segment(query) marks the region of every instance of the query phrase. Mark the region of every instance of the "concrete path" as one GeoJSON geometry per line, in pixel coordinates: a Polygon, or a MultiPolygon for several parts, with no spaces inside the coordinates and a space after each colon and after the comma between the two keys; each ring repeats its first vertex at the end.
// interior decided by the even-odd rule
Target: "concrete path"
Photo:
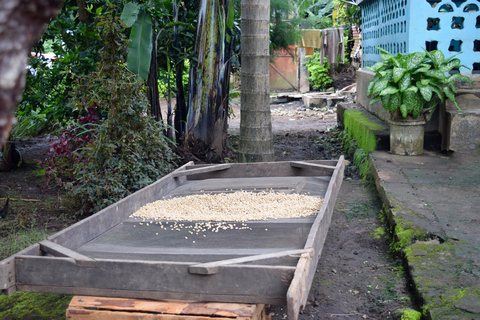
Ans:
{"type": "Polygon", "coordinates": [[[372,170],[376,181],[376,185],[392,224],[396,227],[394,234],[398,241],[391,249],[403,252],[417,294],[428,318],[441,320],[450,319],[480,319],[480,155],[472,153],[454,153],[448,156],[428,151],[424,155],[411,157],[393,155],[383,151],[372,151],[370,155],[372,170]]]}

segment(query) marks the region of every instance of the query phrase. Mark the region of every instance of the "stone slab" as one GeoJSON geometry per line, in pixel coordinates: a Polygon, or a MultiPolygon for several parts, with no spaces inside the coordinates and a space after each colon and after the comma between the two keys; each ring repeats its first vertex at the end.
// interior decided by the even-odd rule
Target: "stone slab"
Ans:
{"type": "Polygon", "coordinates": [[[446,103],[446,119],[447,123],[446,130],[446,149],[454,151],[480,151],[480,98],[470,92],[469,94],[460,95],[456,99],[462,111],[458,110],[454,104],[448,99],[446,103]]]}
{"type": "Polygon", "coordinates": [[[344,100],[344,97],[340,97],[335,93],[321,92],[323,93],[314,93],[304,94],[302,98],[305,106],[309,108],[315,107],[319,108],[328,107],[332,106],[339,102],[344,100]]]}

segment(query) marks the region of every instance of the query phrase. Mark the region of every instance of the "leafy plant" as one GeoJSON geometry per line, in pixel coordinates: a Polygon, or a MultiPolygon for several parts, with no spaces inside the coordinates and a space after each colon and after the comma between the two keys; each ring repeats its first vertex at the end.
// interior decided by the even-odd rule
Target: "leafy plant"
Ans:
{"type": "MultiPolygon", "coordinates": [[[[167,98],[170,91],[172,93],[177,93],[178,89],[176,87],[176,79],[175,74],[170,73],[160,68],[159,73],[159,83],[158,88],[160,97],[167,98]]],[[[190,65],[189,59],[184,61],[184,66],[182,74],[182,83],[184,92],[188,92],[189,71],[190,65]]]]}
{"type": "Polygon", "coordinates": [[[312,87],[316,90],[320,89],[321,90],[325,90],[333,81],[331,77],[329,76],[329,72],[330,66],[326,60],[323,64],[319,62],[321,57],[319,50],[312,56],[307,57],[305,64],[310,74],[309,80],[312,87]]]}
{"type": "Polygon", "coordinates": [[[445,96],[459,107],[455,99],[456,90],[455,85],[456,80],[471,82],[469,78],[458,73],[448,74],[452,70],[462,67],[461,61],[455,57],[446,58],[442,52],[437,50],[429,52],[416,52],[405,55],[400,53],[396,55],[378,47],[382,60],[369,69],[376,72],[375,78],[369,83],[367,90],[368,97],[373,97],[370,104],[382,101],[382,107],[393,115],[393,119],[401,116],[405,118],[410,115],[413,119],[423,115],[429,121],[438,104],[438,100],[443,102],[445,96]]]}
{"type": "Polygon", "coordinates": [[[83,147],[76,149],[81,160],[73,164],[73,181],[64,184],[70,192],[73,203],[80,208],[78,214],[87,214],[95,212],[148,185],[174,169],[176,157],[168,146],[170,142],[163,134],[165,126],[148,115],[148,104],[142,83],[134,73],[127,70],[125,60],[129,41],[124,34],[124,25],[115,14],[110,13],[97,17],[97,31],[104,44],[101,54],[101,60],[92,75],[80,77],[77,82],[72,101],[79,109],[95,106],[104,111],[108,118],[96,128],[95,139],[83,147]]]}
{"type": "Polygon", "coordinates": [[[98,52],[100,44],[94,31],[78,19],[78,8],[67,1],[59,16],[51,22],[42,38],[34,47],[35,55],[30,58],[26,79],[26,84],[22,100],[17,109],[16,117],[20,120],[13,136],[29,136],[49,132],[62,128],[71,120],[78,116],[70,106],[68,102],[74,79],[73,74],[82,75],[90,73],[94,68],[99,57],[98,52]],[[46,53],[50,54],[48,60],[46,53]]]}
{"type": "Polygon", "coordinates": [[[77,163],[85,163],[87,160],[82,153],[83,149],[94,141],[96,134],[96,130],[98,127],[99,118],[95,108],[89,108],[87,116],[80,118],[78,122],[65,129],[59,139],[52,144],[49,152],[45,161],[38,161],[38,164],[45,170],[46,184],[47,187],[53,182],[58,185],[69,183],[75,179],[74,172],[74,165],[77,163]]]}
{"type": "Polygon", "coordinates": [[[270,37],[271,41],[272,51],[278,49],[282,49],[287,51],[291,51],[291,45],[301,39],[301,30],[299,27],[301,20],[297,17],[285,19],[290,16],[294,8],[291,1],[279,0],[272,0],[270,5],[271,19],[270,37]]]}

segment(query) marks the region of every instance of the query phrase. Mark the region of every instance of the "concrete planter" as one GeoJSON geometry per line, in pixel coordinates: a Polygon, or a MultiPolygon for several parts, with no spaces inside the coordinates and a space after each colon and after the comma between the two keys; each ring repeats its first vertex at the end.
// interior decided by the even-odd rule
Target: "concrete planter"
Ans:
{"type": "Polygon", "coordinates": [[[390,127],[390,149],[391,153],[399,155],[406,155],[410,156],[423,154],[424,136],[424,127],[426,122],[423,120],[415,119],[408,117],[404,119],[388,120],[390,127]]]}

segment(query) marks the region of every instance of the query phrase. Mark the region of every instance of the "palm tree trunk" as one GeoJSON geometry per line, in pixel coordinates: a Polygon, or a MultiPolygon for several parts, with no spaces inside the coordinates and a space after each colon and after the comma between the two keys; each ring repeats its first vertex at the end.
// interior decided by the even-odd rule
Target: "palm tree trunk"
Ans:
{"type": "Polygon", "coordinates": [[[241,47],[242,51],[241,58],[241,114],[240,131],[239,162],[274,161],[273,140],[269,93],[269,34],[270,0],[242,0],[241,19],[241,47]]]}

